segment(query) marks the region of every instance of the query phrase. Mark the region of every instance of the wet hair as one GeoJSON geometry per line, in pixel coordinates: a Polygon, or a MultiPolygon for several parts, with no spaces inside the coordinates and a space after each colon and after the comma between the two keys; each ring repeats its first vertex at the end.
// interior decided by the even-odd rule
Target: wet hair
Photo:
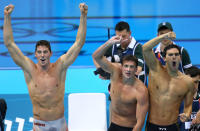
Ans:
{"type": "Polygon", "coordinates": [[[164,48],[163,55],[163,57],[166,57],[166,54],[169,49],[176,48],[179,52],[180,56],[181,54],[181,52],[180,47],[174,44],[171,44],[167,46],[164,48]]]}
{"type": "Polygon", "coordinates": [[[188,75],[192,76],[190,77],[195,77],[199,75],[200,75],[200,69],[199,68],[195,66],[191,66],[191,67],[185,70],[185,74],[188,75]]]}
{"type": "Polygon", "coordinates": [[[122,63],[123,66],[124,61],[131,61],[135,62],[137,68],[138,64],[138,60],[135,56],[131,55],[125,55],[122,59],[121,63],[122,63]]]}
{"type": "Polygon", "coordinates": [[[51,53],[51,49],[50,42],[46,40],[41,40],[37,42],[35,48],[35,53],[37,51],[37,47],[40,46],[46,46],[49,50],[51,53]]]}
{"type": "Polygon", "coordinates": [[[124,31],[122,30],[126,29],[126,31],[130,32],[130,28],[128,23],[123,21],[120,21],[120,22],[116,24],[115,29],[115,31],[124,31]]]}

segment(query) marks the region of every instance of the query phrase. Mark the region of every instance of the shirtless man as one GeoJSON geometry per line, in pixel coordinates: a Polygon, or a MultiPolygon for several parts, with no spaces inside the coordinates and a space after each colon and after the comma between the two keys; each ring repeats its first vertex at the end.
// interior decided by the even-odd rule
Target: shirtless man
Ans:
{"type": "MultiPolygon", "coordinates": [[[[185,73],[186,74],[190,76],[192,79],[193,77],[193,79],[195,86],[196,92],[194,96],[193,104],[192,109],[191,119],[189,120],[192,120],[192,126],[193,128],[198,125],[198,126],[200,130],[200,117],[199,102],[200,98],[199,97],[199,90],[200,74],[200,70],[199,68],[195,66],[192,66],[186,70],[185,73]]],[[[190,127],[191,121],[188,121],[188,122],[184,124],[188,126],[184,126],[186,127],[190,127]]],[[[184,128],[184,131],[188,131],[189,130],[184,128]]]]}
{"type": "Polygon", "coordinates": [[[143,45],[143,52],[145,60],[150,69],[149,78],[149,86],[148,88],[150,96],[150,106],[148,118],[146,126],[147,131],[178,131],[177,122],[179,114],[179,108],[182,101],[184,100],[185,105],[184,106],[184,113],[180,114],[180,118],[182,122],[186,121],[189,117],[191,113],[192,109],[192,105],[193,97],[195,91],[194,84],[192,80],[189,76],[185,75],[178,70],[179,63],[181,59],[180,56],[180,48],[175,45],[171,45],[167,46],[164,50],[164,59],[167,65],[163,67],[156,57],[152,50],[156,45],[164,39],[168,39],[173,40],[176,36],[174,32],[170,32],[159,36],[149,41],[143,45]]]}
{"type": "Polygon", "coordinates": [[[15,63],[21,67],[24,73],[25,79],[27,84],[30,97],[32,101],[33,107],[33,115],[34,119],[33,130],[38,131],[51,130],[66,131],[67,127],[66,122],[64,116],[64,99],[65,85],[66,73],[69,66],[74,62],[80,51],[82,47],[85,42],[86,32],[86,24],[88,7],[83,2],[79,6],[81,13],[80,19],[80,23],[75,43],[73,45],[66,54],[62,55],[55,63],[50,63],[50,58],[52,54],[50,44],[47,40],[41,40],[37,42],[35,52],[35,56],[39,62],[36,64],[22,53],[15,43],[13,37],[12,29],[11,24],[11,13],[15,7],[13,5],[9,5],[5,7],[4,12],[4,26],[3,30],[4,36],[4,43],[12,57],[15,63]]]}
{"type": "Polygon", "coordinates": [[[111,119],[111,124],[108,130],[109,131],[141,131],[142,128],[144,123],[146,114],[148,110],[148,93],[147,89],[144,84],[140,80],[135,77],[135,73],[137,70],[138,59],[131,55],[125,56],[122,60],[122,65],[118,63],[112,63],[105,58],[104,55],[107,50],[110,47],[115,44],[119,44],[121,41],[121,37],[119,36],[114,36],[94,52],[93,57],[100,66],[104,70],[110,73],[111,75],[111,90],[110,95],[112,100],[111,102],[112,106],[111,110],[112,114],[111,119]]]}

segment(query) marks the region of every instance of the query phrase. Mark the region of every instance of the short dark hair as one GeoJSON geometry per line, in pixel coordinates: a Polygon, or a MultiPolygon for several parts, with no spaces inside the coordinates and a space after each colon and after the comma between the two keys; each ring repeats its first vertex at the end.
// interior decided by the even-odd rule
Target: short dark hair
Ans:
{"type": "Polygon", "coordinates": [[[124,31],[122,30],[126,29],[126,31],[130,32],[130,28],[128,23],[123,21],[120,21],[120,22],[116,24],[115,29],[115,31],[124,31]]]}
{"type": "Polygon", "coordinates": [[[186,75],[190,75],[191,77],[195,77],[199,75],[200,75],[200,69],[199,68],[195,66],[191,66],[191,67],[186,69],[185,72],[186,75]]]}
{"type": "Polygon", "coordinates": [[[51,53],[51,49],[50,42],[46,40],[41,40],[37,42],[35,48],[35,53],[36,51],[38,46],[46,46],[49,50],[51,53]]]}
{"type": "Polygon", "coordinates": [[[122,58],[122,62],[121,62],[123,66],[124,61],[131,61],[135,62],[137,68],[138,64],[138,60],[135,56],[131,55],[126,55],[122,58]]]}
{"type": "Polygon", "coordinates": [[[176,48],[179,52],[179,53],[181,56],[181,52],[180,47],[174,44],[171,44],[167,46],[164,48],[163,55],[163,57],[166,57],[166,54],[167,50],[174,48],[176,48]]]}

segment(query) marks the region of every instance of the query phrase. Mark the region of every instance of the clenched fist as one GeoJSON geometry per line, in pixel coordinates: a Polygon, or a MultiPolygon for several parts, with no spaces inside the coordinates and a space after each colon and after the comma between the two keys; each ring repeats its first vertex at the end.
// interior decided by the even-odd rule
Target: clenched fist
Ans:
{"type": "Polygon", "coordinates": [[[163,34],[163,38],[165,39],[174,40],[176,38],[176,34],[173,32],[169,32],[165,34],[163,34]]]}
{"type": "Polygon", "coordinates": [[[4,15],[10,15],[12,12],[14,8],[14,5],[11,4],[7,6],[4,8],[4,15]]]}
{"type": "Polygon", "coordinates": [[[84,3],[81,3],[79,6],[81,13],[87,15],[88,10],[88,6],[84,3]]]}
{"type": "Polygon", "coordinates": [[[113,44],[117,44],[121,42],[122,41],[122,37],[118,36],[113,36],[113,37],[109,39],[109,43],[113,44]]]}

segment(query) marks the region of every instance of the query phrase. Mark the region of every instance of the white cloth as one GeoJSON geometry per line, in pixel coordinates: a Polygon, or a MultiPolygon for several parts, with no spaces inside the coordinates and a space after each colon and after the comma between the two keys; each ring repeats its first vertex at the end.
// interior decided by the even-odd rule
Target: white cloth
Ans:
{"type": "Polygon", "coordinates": [[[33,125],[33,131],[67,131],[67,126],[65,118],[64,117],[53,121],[43,121],[35,119],[34,118],[33,125]]]}

